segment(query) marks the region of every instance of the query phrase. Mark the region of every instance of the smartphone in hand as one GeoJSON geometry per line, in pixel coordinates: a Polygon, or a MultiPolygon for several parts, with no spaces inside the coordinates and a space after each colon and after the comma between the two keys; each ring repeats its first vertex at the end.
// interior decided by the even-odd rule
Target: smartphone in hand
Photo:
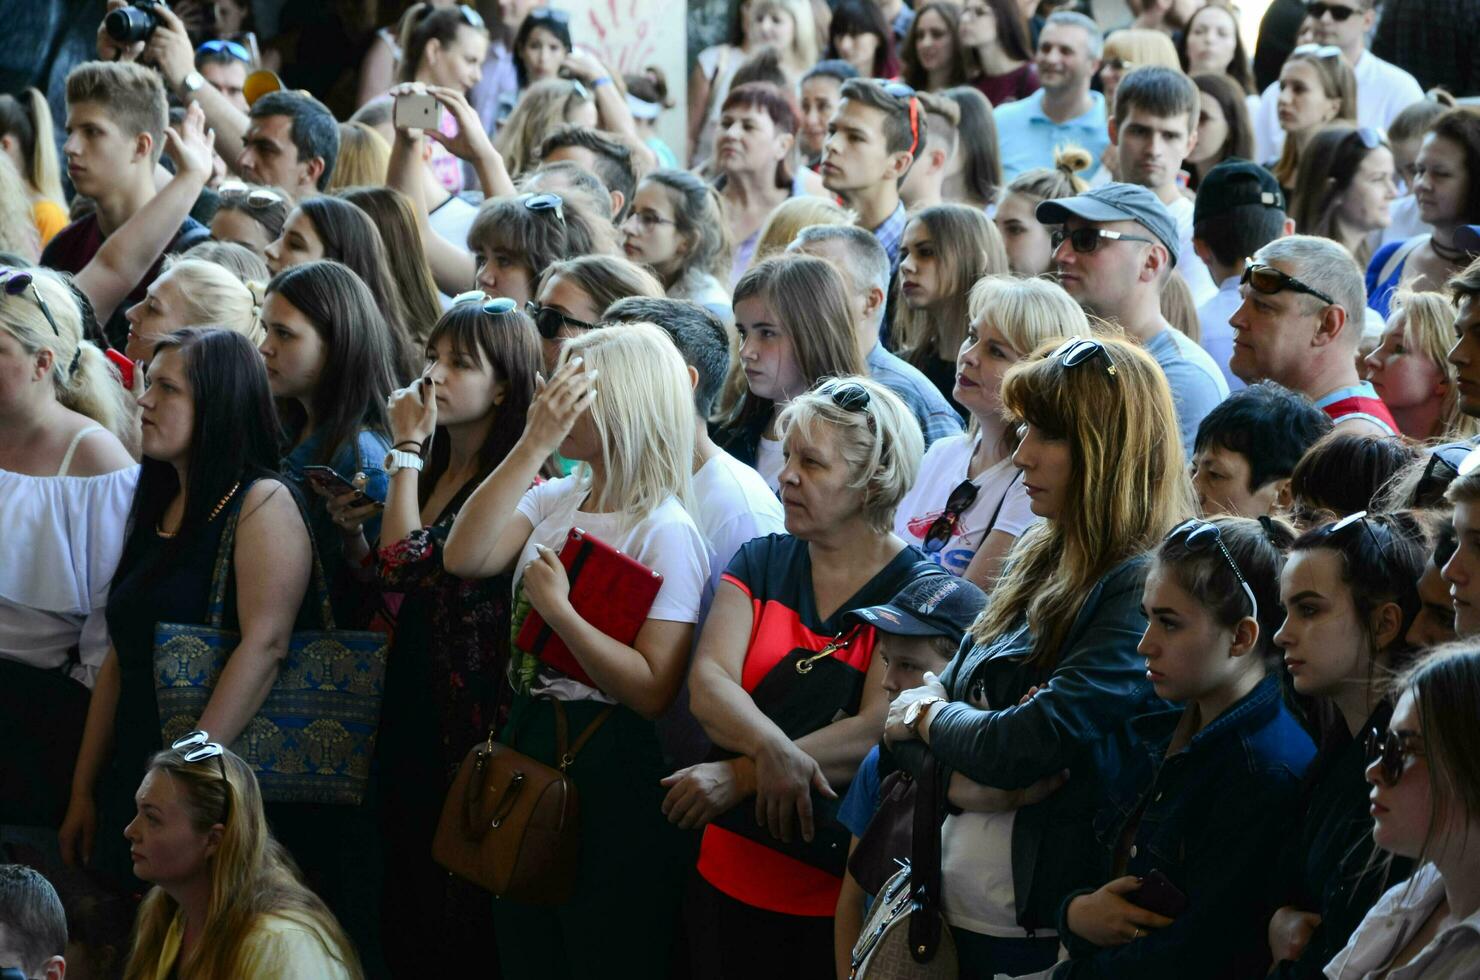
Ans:
{"type": "Polygon", "coordinates": [[[1153,869],[1142,878],[1141,885],[1135,890],[1126,894],[1125,898],[1135,905],[1168,918],[1175,919],[1187,909],[1189,901],[1185,894],[1172,883],[1160,869],[1153,869]]]}
{"type": "Polygon", "coordinates": [[[304,466],[305,479],[314,487],[335,497],[350,493],[357,494],[351,505],[358,507],[373,504],[382,508],[384,504],[369,497],[350,480],[330,467],[319,465],[304,466]]]}
{"type": "Polygon", "coordinates": [[[424,93],[409,92],[395,96],[393,108],[393,125],[398,129],[437,129],[440,121],[440,105],[434,96],[424,93]]]}

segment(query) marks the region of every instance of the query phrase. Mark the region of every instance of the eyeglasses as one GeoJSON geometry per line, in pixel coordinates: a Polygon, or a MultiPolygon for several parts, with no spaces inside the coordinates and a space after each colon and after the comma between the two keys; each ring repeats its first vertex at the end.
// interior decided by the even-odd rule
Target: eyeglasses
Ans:
{"type": "Polygon", "coordinates": [[[563,210],[563,199],[559,194],[547,193],[527,194],[521,199],[525,208],[531,212],[540,213],[552,212],[562,225],[565,221],[563,210]]]}
{"type": "Polygon", "coordinates": [[[906,100],[908,105],[912,141],[908,152],[913,156],[919,145],[919,107],[916,91],[910,86],[899,81],[876,80],[885,93],[893,97],[906,100]]]}
{"type": "Polygon", "coordinates": [[[1051,235],[1052,248],[1056,251],[1065,240],[1069,241],[1074,251],[1080,254],[1090,254],[1097,250],[1101,240],[1139,242],[1151,244],[1158,244],[1152,239],[1109,230],[1089,227],[1082,227],[1071,230],[1067,230],[1061,227],[1055,230],[1051,235]]]}
{"type": "Polygon", "coordinates": [[[922,540],[922,550],[928,554],[939,553],[950,539],[964,512],[970,508],[977,498],[980,487],[968,478],[956,486],[947,498],[945,508],[937,518],[931,523],[922,540]]]}
{"type": "Polygon", "coordinates": [[[1450,482],[1457,477],[1465,460],[1472,451],[1465,445],[1441,445],[1432,450],[1421,477],[1415,486],[1410,503],[1412,507],[1424,509],[1440,504],[1450,482]]]}
{"type": "Polygon", "coordinates": [[[1374,726],[1368,730],[1366,738],[1367,761],[1379,764],[1379,774],[1383,782],[1390,787],[1397,786],[1403,774],[1407,758],[1426,755],[1424,750],[1413,745],[1415,741],[1422,742],[1422,736],[1418,733],[1389,730],[1384,733],[1374,726]]]}
{"type": "Polygon", "coordinates": [[[664,217],[650,210],[634,211],[629,215],[629,220],[635,220],[645,230],[650,231],[657,227],[664,225],[676,225],[676,221],[664,217]]]}
{"type": "Polygon", "coordinates": [[[1337,305],[1335,300],[1327,294],[1272,266],[1254,263],[1251,258],[1244,271],[1240,283],[1249,285],[1257,292],[1267,295],[1273,295],[1286,290],[1312,295],[1329,305],[1337,305]]]}
{"type": "Polygon", "coordinates": [[[1112,377],[1117,375],[1116,367],[1105,346],[1098,340],[1077,337],[1072,337],[1057,348],[1050,356],[1058,361],[1063,368],[1072,369],[1098,355],[1105,359],[1107,372],[1112,377]]]}
{"type": "Polygon", "coordinates": [[[223,198],[229,197],[243,197],[248,204],[254,207],[268,207],[286,202],[285,198],[274,189],[263,187],[256,187],[241,181],[231,180],[222,182],[217,188],[217,194],[223,198]]]}
{"type": "MultiPolygon", "coordinates": [[[[35,284],[35,277],[31,272],[0,266],[0,286],[7,295],[16,296],[23,295],[30,286],[30,294],[39,307],[44,317],[60,341],[64,339],[57,323],[48,305],[35,284]]],[[[69,376],[76,372],[80,360],[81,348],[80,342],[68,370],[69,376]]]]}
{"type": "Polygon", "coordinates": [[[197,55],[204,54],[224,54],[237,59],[249,65],[254,64],[254,59],[246,47],[234,41],[228,40],[213,39],[202,43],[196,50],[197,55]]]}
{"type": "Polygon", "coordinates": [[[1320,20],[1325,14],[1330,14],[1333,20],[1338,23],[1343,22],[1361,11],[1355,8],[1321,2],[1308,3],[1305,8],[1308,16],[1315,20],[1320,20]]]}
{"type": "Polygon", "coordinates": [[[481,312],[491,315],[504,315],[515,311],[518,307],[517,302],[511,298],[505,297],[488,298],[481,290],[472,290],[456,295],[452,300],[452,306],[456,307],[469,302],[482,302],[481,312]]]}
{"type": "Polygon", "coordinates": [[[231,794],[231,786],[226,774],[224,764],[224,748],[218,743],[210,741],[208,733],[203,730],[194,730],[175,740],[171,746],[172,750],[180,754],[183,761],[189,764],[194,764],[215,757],[223,784],[223,803],[220,823],[225,824],[229,815],[229,809],[231,794]]]}
{"type": "Polygon", "coordinates": [[[863,385],[853,382],[824,381],[817,388],[818,393],[827,395],[836,406],[846,411],[859,413],[865,416],[867,427],[871,434],[877,434],[876,423],[872,412],[869,407],[871,403],[871,395],[863,385]]]}
{"type": "Polygon", "coordinates": [[[1253,618],[1258,622],[1258,605],[1254,594],[1233,557],[1222,540],[1221,530],[1217,524],[1196,519],[1190,519],[1173,529],[1167,537],[1168,541],[1180,539],[1180,544],[1190,552],[1201,553],[1216,547],[1234,574],[1250,603],[1253,618]]]}
{"type": "Polygon", "coordinates": [[[530,19],[536,21],[550,21],[561,24],[568,24],[570,19],[569,12],[548,7],[541,7],[530,11],[526,16],[530,19]]]}
{"type": "Polygon", "coordinates": [[[534,301],[526,301],[525,311],[534,322],[541,337],[547,340],[556,340],[562,327],[571,327],[581,330],[589,330],[596,329],[598,325],[571,317],[552,307],[542,306],[534,301]]]}
{"type": "MultiPolygon", "coordinates": [[[[1312,56],[1320,59],[1339,58],[1343,55],[1340,48],[1330,45],[1305,44],[1296,47],[1291,52],[1291,56],[1312,56]]],[[[1332,8],[1336,10],[1345,8],[1332,8]]]]}

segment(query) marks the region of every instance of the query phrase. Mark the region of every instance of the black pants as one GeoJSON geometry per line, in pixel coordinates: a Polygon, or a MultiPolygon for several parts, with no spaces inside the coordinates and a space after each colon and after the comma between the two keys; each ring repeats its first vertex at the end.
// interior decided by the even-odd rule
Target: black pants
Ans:
{"type": "Polygon", "coordinates": [[[688,902],[691,946],[694,959],[693,975],[708,980],[830,980],[835,972],[833,953],[833,920],[831,916],[796,916],[756,908],[724,894],[695,872],[692,876],[688,902]]]}

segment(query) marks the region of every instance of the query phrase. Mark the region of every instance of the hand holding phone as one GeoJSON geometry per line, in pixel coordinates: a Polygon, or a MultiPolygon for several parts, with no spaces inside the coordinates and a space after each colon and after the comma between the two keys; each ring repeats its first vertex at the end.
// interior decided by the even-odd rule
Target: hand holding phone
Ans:
{"type": "Polygon", "coordinates": [[[1187,909],[1189,902],[1187,896],[1170,881],[1165,874],[1158,869],[1153,869],[1143,877],[1139,887],[1124,896],[1127,900],[1143,908],[1174,920],[1187,909]]]}
{"type": "Polygon", "coordinates": [[[395,97],[393,108],[393,124],[397,130],[415,129],[422,130],[437,130],[440,119],[440,104],[434,96],[425,92],[404,92],[395,97]]]}
{"type": "Polygon", "coordinates": [[[347,494],[356,494],[354,500],[350,502],[350,507],[361,507],[372,504],[383,508],[384,504],[365,495],[362,489],[352,481],[328,466],[312,465],[304,467],[305,478],[312,488],[321,495],[332,499],[347,494]]]}

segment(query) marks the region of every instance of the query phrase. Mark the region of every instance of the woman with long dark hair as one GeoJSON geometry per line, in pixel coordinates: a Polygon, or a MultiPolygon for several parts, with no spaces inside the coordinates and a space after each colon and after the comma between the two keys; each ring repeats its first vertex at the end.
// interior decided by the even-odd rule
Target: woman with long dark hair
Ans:
{"type": "Polygon", "coordinates": [[[961,9],[950,0],[929,0],[916,7],[914,18],[901,46],[901,80],[921,92],[934,92],[965,83],[968,77],[968,63],[967,50],[960,36],[961,9]]]}
{"type": "Polygon", "coordinates": [[[1026,98],[1040,87],[1029,29],[1017,0],[967,0],[962,9],[960,20],[960,39],[968,54],[969,80],[994,106],[1026,98]]]}
{"type": "Polygon", "coordinates": [[[892,78],[900,72],[900,62],[896,55],[894,35],[879,6],[871,0],[841,0],[834,8],[828,31],[829,41],[826,58],[848,61],[865,78],[892,78]]]}

